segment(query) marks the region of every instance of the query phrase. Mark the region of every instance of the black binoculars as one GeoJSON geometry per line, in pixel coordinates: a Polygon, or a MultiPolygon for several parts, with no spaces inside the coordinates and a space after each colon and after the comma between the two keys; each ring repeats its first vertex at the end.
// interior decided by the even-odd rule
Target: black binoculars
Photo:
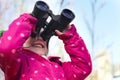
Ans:
{"type": "Polygon", "coordinates": [[[75,17],[74,13],[70,10],[68,9],[63,9],[60,15],[54,15],[50,9],[49,8],[49,7],[45,2],[41,1],[37,1],[35,4],[34,8],[32,12],[32,16],[36,17],[38,21],[35,29],[36,33],[32,33],[31,36],[34,38],[38,36],[41,36],[45,41],[50,39],[52,37],[50,36],[56,35],[54,31],[56,29],[60,31],[63,31],[67,26],[75,17]]]}

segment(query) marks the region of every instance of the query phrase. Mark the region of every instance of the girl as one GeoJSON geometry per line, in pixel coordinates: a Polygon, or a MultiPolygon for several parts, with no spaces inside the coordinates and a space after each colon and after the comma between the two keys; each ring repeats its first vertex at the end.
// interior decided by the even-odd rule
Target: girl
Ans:
{"type": "Polygon", "coordinates": [[[58,31],[60,30],[55,30],[55,31],[59,38],[60,39],[63,41],[65,49],[69,55],[71,59],[71,61],[63,62],[61,62],[59,57],[51,56],[53,57],[46,57],[46,56],[48,52],[48,42],[43,40],[41,37],[33,38],[30,36],[33,31],[34,31],[37,21],[37,19],[29,14],[25,14],[27,13],[23,14],[18,18],[11,23],[8,30],[4,32],[1,38],[0,39],[0,66],[3,71],[5,75],[5,80],[83,80],[91,73],[92,67],[91,58],[89,53],[82,39],[78,34],[74,25],[68,25],[68,28],[63,32],[58,31]]]}

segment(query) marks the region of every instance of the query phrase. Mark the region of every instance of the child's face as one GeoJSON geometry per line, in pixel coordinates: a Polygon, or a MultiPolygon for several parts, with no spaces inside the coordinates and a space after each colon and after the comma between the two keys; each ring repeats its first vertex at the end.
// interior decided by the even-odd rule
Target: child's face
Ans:
{"type": "Polygon", "coordinates": [[[25,46],[25,48],[34,52],[40,55],[47,55],[48,51],[47,44],[46,40],[45,42],[41,37],[36,38],[38,39],[29,37],[23,45],[24,48],[25,46]]]}

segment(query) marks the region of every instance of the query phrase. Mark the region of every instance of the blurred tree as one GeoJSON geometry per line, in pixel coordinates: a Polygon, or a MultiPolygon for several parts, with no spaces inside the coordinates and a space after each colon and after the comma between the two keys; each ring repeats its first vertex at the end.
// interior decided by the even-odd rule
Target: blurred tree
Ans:
{"type": "MultiPolygon", "coordinates": [[[[94,51],[96,43],[96,41],[99,41],[95,39],[97,38],[95,28],[98,26],[95,26],[96,21],[97,17],[97,15],[100,11],[103,7],[104,9],[104,7],[106,4],[106,2],[105,1],[101,3],[97,6],[99,0],[90,0],[91,7],[92,13],[92,17],[90,21],[89,20],[86,16],[86,15],[83,16],[84,20],[85,23],[91,37],[91,46],[92,44],[91,49],[92,47],[91,51],[92,50],[91,52],[94,56],[94,51]],[[91,21],[93,22],[90,22],[91,21]]],[[[86,12],[85,14],[87,14],[86,12]]]]}
{"type": "Polygon", "coordinates": [[[2,21],[4,20],[2,20],[3,18],[3,14],[6,13],[4,12],[8,10],[9,6],[10,6],[8,1],[0,0],[0,29],[4,29],[2,21]]]}

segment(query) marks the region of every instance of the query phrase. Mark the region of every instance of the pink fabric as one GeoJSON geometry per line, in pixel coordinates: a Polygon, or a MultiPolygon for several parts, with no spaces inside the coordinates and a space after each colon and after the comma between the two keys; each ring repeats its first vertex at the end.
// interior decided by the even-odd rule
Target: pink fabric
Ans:
{"type": "Polygon", "coordinates": [[[70,25],[73,27],[64,34],[58,37],[63,41],[65,45],[65,49],[70,56],[71,60],[72,61],[66,62],[61,62],[59,59],[59,57],[50,57],[47,59],[31,51],[26,50],[23,48],[22,47],[23,44],[30,35],[33,28],[35,28],[37,22],[36,18],[35,18],[28,14],[24,14],[22,15],[11,23],[8,30],[6,31],[0,39],[0,66],[3,71],[4,71],[5,75],[5,80],[84,80],[90,73],[92,69],[91,57],[82,39],[77,33],[74,25],[70,25]]]}

